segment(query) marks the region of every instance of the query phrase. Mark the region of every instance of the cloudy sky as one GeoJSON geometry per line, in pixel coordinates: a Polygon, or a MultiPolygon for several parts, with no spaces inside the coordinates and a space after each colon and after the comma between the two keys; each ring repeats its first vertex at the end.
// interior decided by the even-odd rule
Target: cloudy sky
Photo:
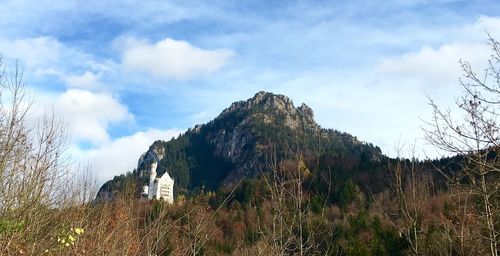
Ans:
{"type": "Polygon", "coordinates": [[[209,121],[234,101],[248,99],[261,90],[288,95],[297,105],[303,102],[311,106],[320,125],[348,132],[363,140],[380,146],[385,154],[394,155],[394,145],[400,140],[423,144],[421,128],[431,111],[427,104],[426,94],[443,106],[451,105],[461,91],[457,84],[460,74],[458,59],[469,60],[478,71],[482,70],[489,55],[486,31],[500,39],[500,2],[493,0],[396,0],[380,1],[364,0],[342,1],[168,1],[125,0],[117,1],[37,0],[4,0],[0,6],[0,50],[6,63],[12,65],[16,59],[24,70],[24,78],[37,96],[39,109],[55,109],[64,119],[71,136],[70,150],[76,161],[90,164],[101,181],[133,169],[139,157],[155,139],[168,140],[196,124],[209,121]]]}

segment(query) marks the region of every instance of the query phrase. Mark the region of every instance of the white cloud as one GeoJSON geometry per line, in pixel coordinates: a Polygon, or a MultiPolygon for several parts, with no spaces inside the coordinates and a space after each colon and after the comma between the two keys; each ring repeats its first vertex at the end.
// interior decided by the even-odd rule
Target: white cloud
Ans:
{"type": "Polygon", "coordinates": [[[380,63],[377,68],[378,72],[385,76],[408,77],[406,78],[426,80],[424,82],[431,82],[435,84],[439,84],[445,82],[456,82],[461,73],[460,72],[459,59],[469,62],[479,70],[483,69],[487,63],[486,61],[489,56],[489,47],[484,43],[471,44],[455,43],[450,43],[437,48],[433,48],[429,46],[424,46],[417,52],[411,52],[391,58],[387,58],[380,63]]]}
{"type": "Polygon", "coordinates": [[[95,145],[103,144],[109,141],[109,135],[107,131],[109,124],[133,120],[133,115],[128,112],[127,108],[110,95],[102,93],[96,93],[85,90],[77,89],[70,89],[57,97],[55,101],[55,109],[63,118],[69,127],[70,134],[75,142],[84,142],[89,141],[95,145]]]}
{"type": "Polygon", "coordinates": [[[486,67],[488,59],[490,55],[490,48],[487,43],[487,32],[498,39],[500,35],[500,18],[496,17],[480,16],[475,23],[456,28],[452,28],[442,33],[446,34],[448,40],[439,46],[423,45],[417,52],[407,52],[400,55],[385,58],[380,61],[375,70],[384,78],[390,77],[408,79],[426,84],[426,88],[444,85],[456,84],[458,78],[461,74],[459,60],[467,61],[471,64],[474,70],[481,71],[486,67]]]}
{"type": "Polygon", "coordinates": [[[0,51],[5,56],[12,59],[18,59],[29,68],[34,68],[47,63],[53,63],[59,60],[61,51],[65,47],[57,40],[50,37],[37,37],[31,38],[9,40],[4,38],[0,38],[0,51]]]}
{"type": "Polygon", "coordinates": [[[75,168],[79,166],[89,166],[100,184],[116,175],[122,174],[135,168],[140,155],[145,152],[155,140],[169,140],[184,131],[177,129],[164,130],[152,129],[137,132],[129,136],[111,138],[108,132],[109,125],[115,123],[129,122],[133,120],[133,115],[128,112],[127,108],[111,95],[103,93],[97,93],[80,89],[69,89],[65,92],[58,95],[35,91],[38,99],[32,119],[33,123],[48,109],[52,106],[58,116],[62,118],[66,125],[70,139],[68,153],[75,168]],[[90,147],[85,142],[91,142],[90,147]]]}
{"type": "Polygon", "coordinates": [[[70,87],[88,89],[92,89],[99,88],[103,85],[99,82],[99,75],[97,75],[87,70],[84,74],[80,75],[71,75],[63,76],[63,79],[66,84],[70,87]]]}
{"type": "Polygon", "coordinates": [[[96,148],[85,150],[75,148],[74,153],[75,157],[82,163],[85,164],[89,163],[94,171],[98,175],[98,179],[101,183],[113,177],[113,176],[125,173],[128,171],[132,171],[137,166],[137,162],[141,154],[147,151],[150,145],[157,140],[169,140],[183,132],[181,130],[175,129],[163,130],[151,129],[146,131],[141,131],[129,136],[121,137],[104,144],[96,148]]]}
{"type": "Polygon", "coordinates": [[[152,44],[146,41],[133,38],[122,38],[117,40],[125,46],[122,50],[122,62],[125,67],[134,70],[145,71],[157,76],[176,79],[185,79],[193,77],[197,75],[215,72],[224,66],[235,55],[232,51],[227,49],[207,50],[195,47],[184,41],[179,41],[168,38],[152,44]]]}
{"type": "MultiPolygon", "coordinates": [[[[381,145],[390,145],[390,141],[396,141],[394,134],[401,134],[404,140],[411,142],[411,137],[422,138],[423,134],[421,127],[426,125],[417,117],[427,120],[431,119],[431,108],[424,106],[428,102],[423,95],[427,94],[441,106],[455,110],[454,98],[462,94],[462,89],[458,84],[458,80],[463,74],[458,60],[468,61],[476,73],[481,76],[488,63],[491,52],[487,40],[487,32],[498,39],[500,35],[500,18],[483,16],[477,19],[474,23],[459,27],[453,27],[443,32],[447,39],[444,43],[436,45],[428,44],[421,46],[419,50],[407,52],[399,55],[384,58],[375,67],[374,84],[378,84],[377,89],[382,92],[373,92],[373,95],[382,95],[388,92],[399,93],[393,98],[384,96],[383,99],[387,99],[389,106],[375,108],[386,112],[388,118],[384,123],[383,119],[378,119],[380,124],[376,124],[368,126],[379,132],[374,137],[379,137],[381,145]],[[399,117],[397,122],[390,122],[393,117],[399,117]],[[383,128],[383,124],[389,122],[389,127],[383,128]]],[[[431,147],[419,145],[421,149],[431,156],[436,156],[442,153],[431,147]]],[[[386,146],[385,150],[394,155],[395,151],[386,146]]],[[[363,131],[359,134],[370,133],[363,131]]]]}
{"type": "Polygon", "coordinates": [[[481,16],[473,23],[465,26],[450,30],[450,37],[455,38],[458,40],[465,41],[473,42],[485,43],[486,32],[494,36],[500,36],[500,17],[481,16]]]}
{"type": "Polygon", "coordinates": [[[0,37],[0,54],[5,57],[8,63],[17,60],[20,62],[19,68],[23,71],[30,83],[43,80],[42,78],[47,76],[58,77],[69,87],[89,89],[96,89],[101,87],[99,80],[102,75],[113,74],[117,68],[117,64],[111,60],[103,59],[97,59],[92,55],[70,46],[52,37],[41,36],[39,37],[13,39],[0,37]],[[81,69],[82,75],[74,75],[75,72],[79,72],[81,69]]]}

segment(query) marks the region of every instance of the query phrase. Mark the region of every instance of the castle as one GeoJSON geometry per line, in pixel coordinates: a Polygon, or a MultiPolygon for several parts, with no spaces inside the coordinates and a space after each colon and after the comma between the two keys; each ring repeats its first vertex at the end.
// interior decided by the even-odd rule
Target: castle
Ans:
{"type": "Polygon", "coordinates": [[[154,199],[163,200],[169,203],[173,203],[173,193],[174,181],[166,171],[161,177],[157,177],[156,168],[157,170],[157,162],[153,162],[151,165],[151,170],[150,175],[149,186],[144,186],[142,194],[145,196],[147,195],[148,199],[154,199]]]}

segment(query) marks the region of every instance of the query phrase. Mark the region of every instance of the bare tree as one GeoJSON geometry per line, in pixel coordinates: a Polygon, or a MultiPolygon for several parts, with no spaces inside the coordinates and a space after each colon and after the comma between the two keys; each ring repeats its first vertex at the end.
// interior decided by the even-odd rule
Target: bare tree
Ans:
{"type": "Polygon", "coordinates": [[[482,239],[488,245],[490,254],[495,256],[499,255],[499,232],[500,174],[500,163],[498,158],[500,151],[500,127],[498,121],[498,112],[500,105],[500,43],[490,36],[489,41],[492,51],[488,66],[482,75],[475,72],[469,62],[460,60],[463,76],[459,82],[464,91],[464,95],[456,99],[456,106],[461,114],[457,117],[450,109],[443,110],[431,99],[430,104],[433,110],[433,117],[425,131],[427,140],[436,147],[450,154],[457,154],[463,156],[462,169],[459,173],[450,173],[443,170],[439,170],[447,179],[449,183],[458,189],[459,193],[470,195],[478,200],[473,210],[485,232],[482,239]]]}
{"type": "Polygon", "coordinates": [[[32,119],[33,115],[32,111],[33,99],[28,92],[23,80],[23,74],[16,65],[12,70],[6,68],[0,60],[0,198],[0,221],[7,231],[2,236],[1,242],[5,251],[0,254],[9,253],[10,247],[15,243],[14,238],[19,237],[18,233],[28,232],[32,235],[37,234],[44,234],[42,231],[50,221],[49,215],[52,208],[59,206],[67,199],[65,191],[69,191],[64,182],[67,172],[67,163],[64,153],[66,137],[61,123],[53,113],[45,114],[35,123],[32,119]]]}
{"type": "Polygon", "coordinates": [[[395,209],[390,209],[386,206],[382,207],[381,203],[377,201],[380,208],[388,221],[397,228],[401,236],[408,242],[412,255],[420,255],[424,253],[422,237],[423,230],[422,223],[424,205],[428,202],[430,194],[430,186],[432,179],[424,171],[421,163],[419,163],[415,156],[415,144],[410,148],[409,152],[410,160],[402,156],[405,148],[403,144],[399,144],[397,148],[398,156],[393,164],[389,164],[388,168],[389,172],[389,183],[391,195],[395,200],[394,205],[396,205],[395,209]]]}
{"type": "MultiPolygon", "coordinates": [[[[314,247],[325,241],[314,241],[315,237],[311,235],[320,232],[318,223],[314,224],[307,204],[308,196],[304,184],[306,180],[311,174],[305,163],[303,156],[300,150],[296,150],[291,159],[285,160],[278,160],[276,149],[274,146],[268,160],[270,172],[268,176],[263,177],[270,195],[271,219],[269,230],[263,230],[266,243],[261,254],[286,255],[318,255],[324,253],[319,251],[314,247]]],[[[326,201],[324,207],[326,209],[326,201]]]]}

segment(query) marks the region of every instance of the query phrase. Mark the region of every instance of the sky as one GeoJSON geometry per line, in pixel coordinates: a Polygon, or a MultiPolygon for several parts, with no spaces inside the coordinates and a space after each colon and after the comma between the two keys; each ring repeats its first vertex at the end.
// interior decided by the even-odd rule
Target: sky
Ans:
{"type": "Polygon", "coordinates": [[[12,67],[17,62],[24,72],[24,80],[36,96],[35,112],[53,110],[63,119],[70,137],[68,149],[76,165],[89,164],[100,182],[134,169],[140,155],[156,140],[170,140],[194,125],[210,121],[233,102],[248,99],[261,90],[287,95],[297,106],[304,102],[314,110],[316,120],[323,127],[351,133],[359,139],[379,146],[386,155],[395,156],[398,143],[416,143],[420,155],[434,157],[440,154],[424,143],[422,128],[431,115],[428,96],[444,107],[453,105],[454,99],[462,93],[457,81],[461,74],[458,60],[467,60],[479,72],[485,68],[490,53],[487,33],[500,39],[500,2],[493,0],[394,0],[380,1],[364,0],[342,1],[161,1],[135,0],[109,1],[3,0],[0,6],[0,51],[5,65],[12,67]]]}

